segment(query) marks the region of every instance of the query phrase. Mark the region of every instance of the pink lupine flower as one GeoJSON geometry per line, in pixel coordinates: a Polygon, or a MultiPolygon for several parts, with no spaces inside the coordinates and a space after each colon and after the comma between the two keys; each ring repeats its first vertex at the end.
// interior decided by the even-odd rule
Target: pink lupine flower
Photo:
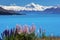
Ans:
{"type": "Polygon", "coordinates": [[[23,33],[28,33],[28,27],[29,26],[25,25],[23,31],[23,33]]]}
{"type": "Polygon", "coordinates": [[[19,30],[20,27],[17,23],[16,26],[16,31],[19,32],[20,28],[19,30]]]}
{"type": "Polygon", "coordinates": [[[19,29],[20,27],[17,23],[16,25],[16,29],[19,29]]]}
{"type": "Polygon", "coordinates": [[[21,34],[23,32],[22,27],[20,24],[19,28],[20,26],[18,33],[19,34],[21,34]]]}
{"type": "Polygon", "coordinates": [[[33,23],[32,26],[30,29],[30,33],[36,32],[35,31],[35,25],[33,23]]]}

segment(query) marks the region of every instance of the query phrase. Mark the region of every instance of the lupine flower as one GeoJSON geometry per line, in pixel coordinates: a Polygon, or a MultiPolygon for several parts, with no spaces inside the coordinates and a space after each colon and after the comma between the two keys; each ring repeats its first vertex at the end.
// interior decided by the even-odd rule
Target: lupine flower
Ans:
{"type": "Polygon", "coordinates": [[[23,31],[24,33],[28,33],[28,27],[29,26],[25,25],[23,31]]]}
{"type": "Polygon", "coordinates": [[[39,30],[40,34],[42,33],[42,29],[41,26],[39,30]]]}
{"type": "Polygon", "coordinates": [[[13,29],[11,29],[9,35],[15,34],[15,30],[13,29]]]}
{"type": "Polygon", "coordinates": [[[42,26],[41,28],[40,26],[39,31],[40,39],[42,36],[42,26]]]}
{"type": "Polygon", "coordinates": [[[3,33],[4,36],[8,37],[9,35],[9,30],[5,30],[3,33]]]}
{"type": "Polygon", "coordinates": [[[1,37],[0,40],[2,40],[1,37]]]}
{"type": "Polygon", "coordinates": [[[17,23],[16,25],[16,29],[19,29],[20,27],[17,23]]]}
{"type": "Polygon", "coordinates": [[[46,30],[45,29],[42,33],[42,38],[45,38],[46,36],[45,32],[46,34],[46,30]]]}
{"type": "Polygon", "coordinates": [[[20,28],[18,24],[16,24],[15,35],[17,35],[19,31],[19,27],[20,28]]]}
{"type": "Polygon", "coordinates": [[[30,29],[30,33],[33,33],[35,30],[35,25],[33,23],[32,26],[30,29]]]}
{"type": "Polygon", "coordinates": [[[46,33],[46,30],[44,29],[43,33],[46,33]]]}
{"type": "Polygon", "coordinates": [[[10,35],[13,33],[13,30],[11,28],[10,35]]]}
{"type": "Polygon", "coordinates": [[[53,35],[55,34],[51,33],[51,37],[55,36],[53,35]]]}
{"type": "Polygon", "coordinates": [[[17,23],[16,28],[17,34],[20,30],[20,27],[17,23]]]}
{"type": "Polygon", "coordinates": [[[21,34],[23,32],[21,24],[18,32],[18,34],[21,34]]]}
{"type": "Polygon", "coordinates": [[[39,29],[37,32],[37,36],[39,37],[39,29]]]}

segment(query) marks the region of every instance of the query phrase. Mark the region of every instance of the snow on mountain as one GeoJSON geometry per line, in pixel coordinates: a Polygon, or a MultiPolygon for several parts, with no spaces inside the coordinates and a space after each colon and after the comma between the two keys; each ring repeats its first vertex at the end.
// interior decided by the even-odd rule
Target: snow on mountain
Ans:
{"type": "Polygon", "coordinates": [[[37,11],[43,11],[48,8],[52,8],[54,6],[44,6],[37,4],[32,3],[25,6],[27,6],[35,8],[33,10],[37,9],[35,10],[37,11]]]}
{"type": "Polygon", "coordinates": [[[32,3],[27,5],[24,7],[28,8],[28,11],[30,7],[31,10],[39,11],[43,11],[45,9],[44,6],[40,6],[39,4],[36,4],[32,3]]]}
{"type": "Polygon", "coordinates": [[[52,8],[52,7],[57,8],[56,6],[44,6],[37,4],[33,3],[29,3],[31,4],[28,4],[22,7],[23,6],[17,6],[13,5],[9,6],[3,6],[1,5],[0,7],[5,8],[3,9],[9,10],[20,11],[25,11],[23,10],[28,11],[44,11],[44,10],[52,8]]]}
{"type": "Polygon", "coordinates": [[[12,10],[16,11],[23,10],[24,7],[16,6],[3,6],[1,7],[7,10],[12,10]]]}

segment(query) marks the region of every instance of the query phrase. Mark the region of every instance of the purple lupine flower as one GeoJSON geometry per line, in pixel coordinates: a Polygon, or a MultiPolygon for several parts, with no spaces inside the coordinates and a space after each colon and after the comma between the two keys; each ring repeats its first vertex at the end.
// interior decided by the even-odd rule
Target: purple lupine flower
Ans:
{"type": "Polygon", "coordinates": [[[46,36],[45,32],[46,34],[46,30],[44,29],[42,33],[42,38],[45,38],[46,36]]]}
{"type": "Polygon", "coordinates": [[[46,33],[46,30],[44,28],[43,33],[46,33]]]}
{"type": "Polygon", "coordinates": [[[50,36],[53,37],[54,35],[52,32],[50,36]]]}
{"type": "Polygon", "coordinates": [[[14,31],[15,33],[14,29],[11,29],[9,35],[12,36],[10,35],[15,34],[14,31]]]}
{"type": "Polygon", "coordinates": [[[8,37],[9,35],[9,30],[5,30],[3,33],[3,35],[8,37]]]}
{"type": "Polygon", "coordinates": [[[10,36],[13,32],[13,31],[11,28],[10,32],[10,36]]]}
{"type": "Polygon", "coordinates": [[[40,34],[42,33],[42,28],[41,26],[39,30],[40,34]]]}

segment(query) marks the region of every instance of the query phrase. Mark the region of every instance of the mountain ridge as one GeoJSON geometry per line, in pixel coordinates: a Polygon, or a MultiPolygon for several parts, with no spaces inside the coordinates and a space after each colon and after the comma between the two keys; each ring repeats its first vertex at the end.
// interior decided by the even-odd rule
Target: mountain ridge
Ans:
{"type": "MultiPolygon", "coordinates": [[[[15,6],[15,5],[11,5],[11,6],[3,6],[2,5],[0,6],[0,11],[2,11],[3,14],[5,9],[5,13],[10,13],[10,14],[13,14],[14,13],[14,14],[18,14],[19,16],[20,12],[38,12],[38,11],[42,13],[60,13],[60,6],[42,6],[43,5],[35,4],[35,3],[31,3],[24,6],[15,6]],[[3,11],[2,10],[3,10],[3,11]]],[[[23,14],[23,13],[20,13],[23,14]]],[[[1,12],[0,13],[1,14],[1,12]]]]}
{"type": "Polygon", "coordinates": [[[44,11],[45,9],[53,7],[54,6],[44,6],[37,4],[33,3],[29,3],[31,4],[28,4],[24,6],[17,6],[13,5],[9,6],[2,6],[4,9],[9,10],[13,10],[17,11],[24,10],[29,10],[29,11],[33,10],[38,11],[36,10],[40,11],[44,11]]]}

